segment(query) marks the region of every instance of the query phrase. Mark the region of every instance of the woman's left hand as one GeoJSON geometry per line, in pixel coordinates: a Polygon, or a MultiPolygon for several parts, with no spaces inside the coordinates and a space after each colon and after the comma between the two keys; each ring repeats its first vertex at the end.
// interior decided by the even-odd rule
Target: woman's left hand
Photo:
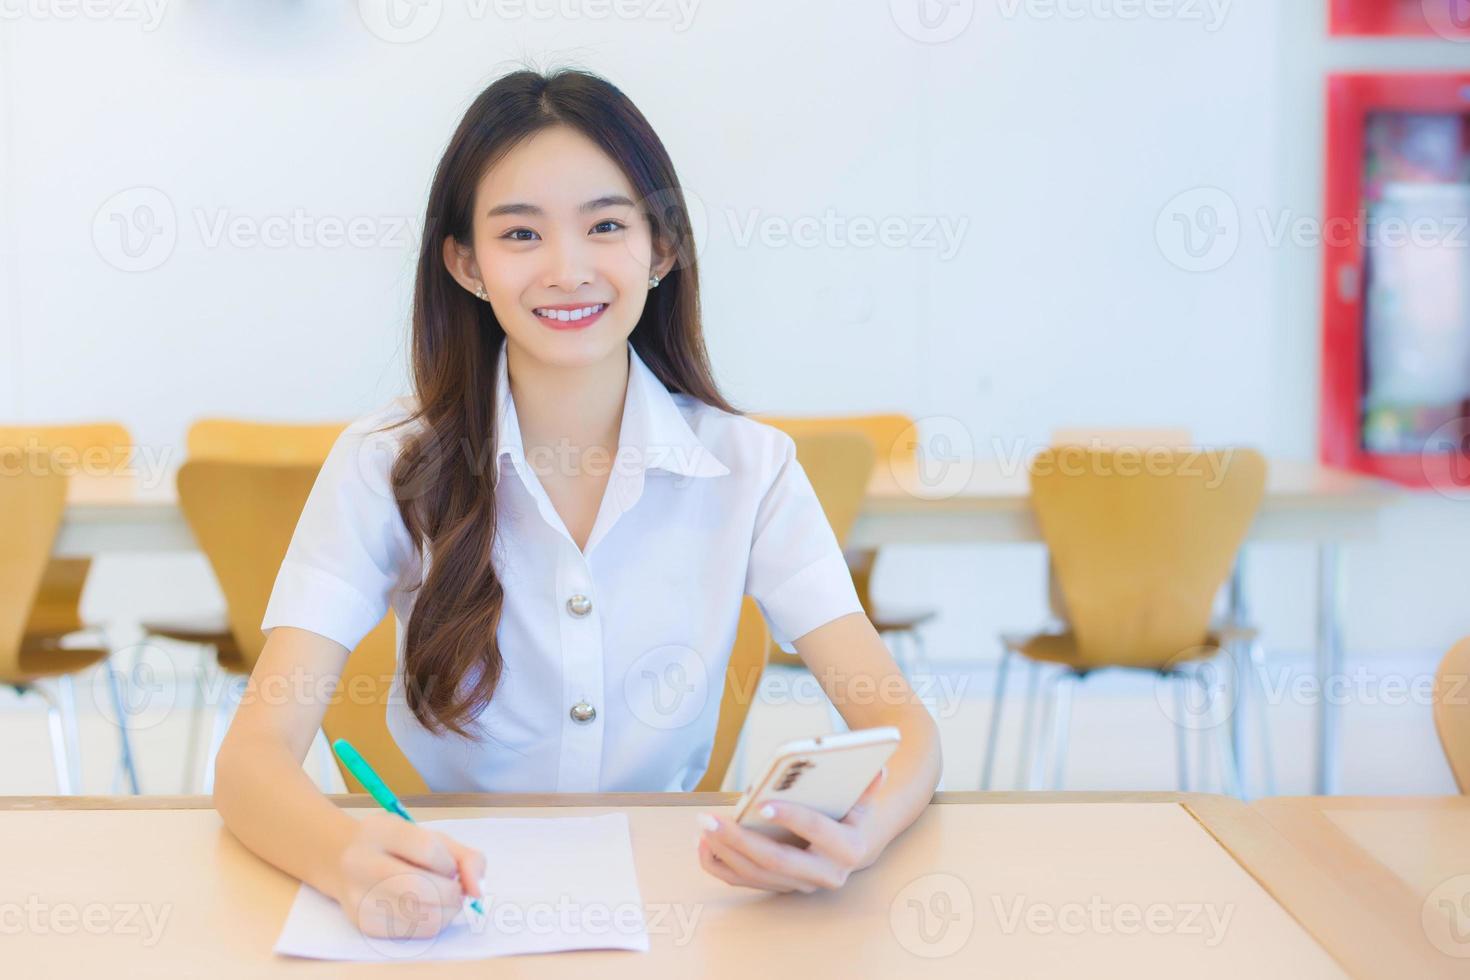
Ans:
{"type": "Polygon", "coordinates": [[[852,872],[871,865],[887,842],[874,840],[871,803],[887,772],[883,769],[840,822],[810,808],[789,802],[770,803],[771,815],[762,810],[762,817],[810,843],[806,849],[781,842],[722,817],[701,813],[698,852],[701,865],[709,873],[733,885],[780,892],[840,889],[852,872]]]}

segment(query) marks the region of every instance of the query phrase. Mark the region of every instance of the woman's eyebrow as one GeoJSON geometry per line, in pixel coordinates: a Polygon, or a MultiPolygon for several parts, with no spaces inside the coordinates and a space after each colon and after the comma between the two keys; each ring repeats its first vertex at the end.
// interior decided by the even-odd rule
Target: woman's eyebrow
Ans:
{"type": "MultiPolygon", "coordinates": [[[[520,215],[545,216],[545,210],[536,205],[527,203],[515,202],[495,206],[487,212],[486,217],[492,218],[504,215],[520,215]]],[[[579,212],[593,212],[609,206],[633,206],[634,202],[626,196],[619,194],[607,194],[580,205],[579,212]]]]}

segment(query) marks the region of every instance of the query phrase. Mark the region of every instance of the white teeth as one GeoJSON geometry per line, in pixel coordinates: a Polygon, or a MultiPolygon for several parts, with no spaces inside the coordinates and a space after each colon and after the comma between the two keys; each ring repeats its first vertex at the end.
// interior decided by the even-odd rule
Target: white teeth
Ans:
{"type": "Polygon", "coordinates": [[[598,304],[575,310],[557,310],[537,309],[533,311],[536,315],[544,318],[557,320],[561,322],[576,321],[599,312],[605,308],[607,304],[598,304]]]}

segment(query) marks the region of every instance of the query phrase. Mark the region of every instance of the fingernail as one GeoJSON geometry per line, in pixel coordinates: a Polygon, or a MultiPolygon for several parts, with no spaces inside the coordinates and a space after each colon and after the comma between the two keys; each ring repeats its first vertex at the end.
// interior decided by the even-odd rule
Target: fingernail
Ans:
{"type": "Polygon", "coordinates": [[[717,819],[711,815],[706,813],[702,813],[697,816],[697,821],[702,828],[709,831],[717,830],[719,826],[717,819]]]}
{"type": "Polygon", "coordinates": [[[776,813],[775,807],[770,804],[766,804],[759,811],[761,817],[767,819],[771,819],[775,817],[776,813]]]}

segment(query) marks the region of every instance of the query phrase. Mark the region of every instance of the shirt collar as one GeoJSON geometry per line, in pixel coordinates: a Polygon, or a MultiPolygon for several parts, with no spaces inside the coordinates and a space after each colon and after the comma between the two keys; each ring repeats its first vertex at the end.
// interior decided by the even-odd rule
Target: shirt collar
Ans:
{"type": "MultiPolygon", "coordinates": [[[[726,475],[731,471],[698,439],[671,394],[628,342],[629,374],[616,456],[612,462],[614,474],[641,475],[654,468],[689,477],[710,477],[726,475]]],[[[500,458],[508,454],[524,481],[529,483],[529,467],[523,470],[525,455],[517,414],[508,379],[507,340],[503,339],[499,350],[495,384],[498,395],[495,416],[497,448],[496,464],[492,471],[492,485],[499,485],[500,458]]]]}

